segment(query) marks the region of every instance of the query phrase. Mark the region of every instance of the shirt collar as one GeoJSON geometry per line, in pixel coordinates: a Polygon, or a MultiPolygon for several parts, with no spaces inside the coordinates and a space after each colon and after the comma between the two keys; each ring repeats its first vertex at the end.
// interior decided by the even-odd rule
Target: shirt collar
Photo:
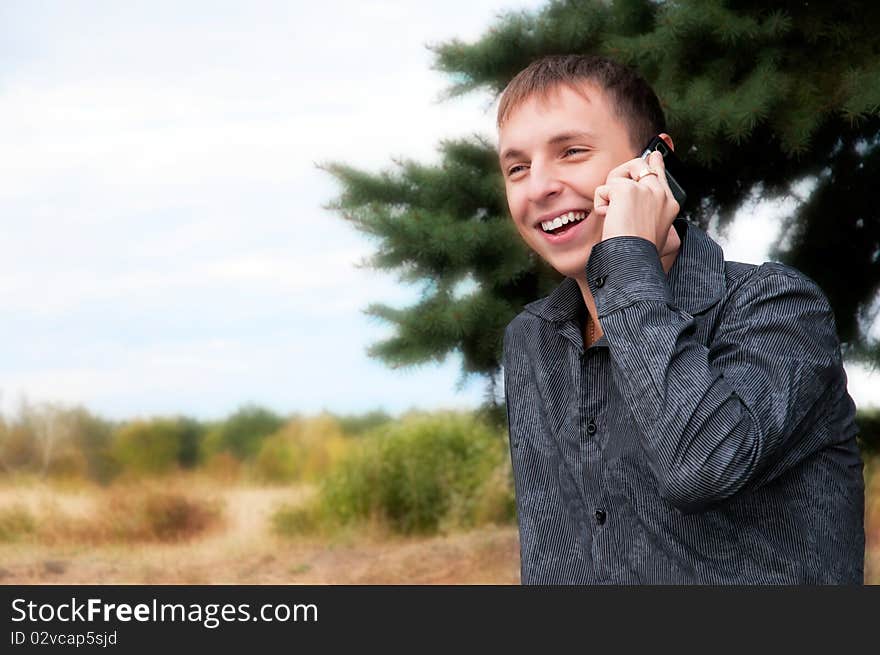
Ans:
{"type": "MultiPolygon", "coordinates": [[[[678,254],[667,275],[667,282],[677,306],[691,315],[702,313],[718,302],[724,295],[726,287],[723,251],[719,245],[697,226],[682,218],[676,218],[673,224],[679,235],[681,246],[678,254]]],[[[566,277],[550,295],[525,305],[525,309],[535,315],[554,322],[575,319],[586,309],[579,286],[574,278],[566,277]]]]}

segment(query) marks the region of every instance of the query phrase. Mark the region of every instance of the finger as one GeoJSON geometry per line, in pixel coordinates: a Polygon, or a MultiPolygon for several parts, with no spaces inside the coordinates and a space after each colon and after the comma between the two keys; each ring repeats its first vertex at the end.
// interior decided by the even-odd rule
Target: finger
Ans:
{"type": "Polygon", "coordinates": [[[665,172],[665,167],[662,155],[659,151],[652,151],[645,159],[641,160],[641,165],[639,169],[633,176],[637,183],[647,186],[652,189],[663,192],[667,195],[671,196],[671,191],[669,190],[665,172]],[[654,173],[647,173],[650,169],[654,173]]]}
{"type": "Polygon", "coordinates": [[[651,152],[647,160],[650,167],[657,171],[659,178],[665,183],[665,162],[661,152],[654,150],[656,151],[651,152]]]}
{"type": "Polygon", "coordinates": [[[600,206],[609,204],[616,190],[636,183],[633,179],[622,177],[619,177],[607,180],[605,184],[597,186],[594,191],[594,206],[600,206]]]}
{"type": "Polygon", "coordinates": [[[638,171],[644,168],[646,164],[645,160],[639,157],[625,162],[614,168],[609,172],[606,179],[606,183],[616,178],[630,179],[635,180],[638,175],[638,171]]]}
{"type": "Polygon", "coordinates": [[[665,162],[662,154],[658,151],[653,151],[649,156],[650,166],[656,170],[659,184],[666,196],[674,202],[674,197],[668,183],[665,170],[665,162]]]}
{"type": "Polygon", "coordinates": [[[665,163],[662,155],[660,151],[654,150],[648,156],[647,160],[650,165],[657,170],[665,170],[665,163]]]}
{"type": "Polygon", "coordinates": [[[594,191],[594,209],[598,209],[609,206],[610,201],[610,188],[606,185],[598,185],[594,191]]]}
{"type": "MultiPolygon", "coordinates": [[[[674,196],[669,185],[666,175],[665,168],[665,161],[662,155],[659,151],[654,151],[649,154],[647,160],[649,164],[657,173],[657,181],[653,183],[653,187],[656,188],[664,194],[670,207],[674,208],[674,215],[677,215],[680,210],[680,206],[674,196]]],[[[647,179],[641,181],[648,183],[647,179]]],[[[656,177],[652,175],[648,177],[656,177]]]]}

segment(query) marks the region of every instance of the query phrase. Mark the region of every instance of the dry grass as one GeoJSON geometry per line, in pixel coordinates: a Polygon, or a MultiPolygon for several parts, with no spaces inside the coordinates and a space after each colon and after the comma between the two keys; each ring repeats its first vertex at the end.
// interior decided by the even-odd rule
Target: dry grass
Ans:
{"type": "Polygon", "coordinates": [[[866,556],[865,565],[865,580],[867,584],[880,584],[880,454],[866,459],[865,516],[866,556]]]}
{"type": "MultiPolygon", "coordinates": [[[[393,538],[379,532],[339,533],[330,539],[314,537],[291,540],[272,535],[270,517],[280,504],[307,500],[314,490],[307,487],[222,487],[208,481],[189,479],[163,484],[165,488],[181,493],[184,488],[189,498],[199,495],[223,506],[223,523],[218,527],[187,538],[165,541],[156,539],[136,540],[49,541],[25,538],[0,544],[0,584],[17,584],[348,584],[518,583],[518,545],[515,527],[486,528],[463,534],[426,538],[393,538]]],[[[25,507],[39,518],[46,510],[87,518],[106,502],[102,494],[118,495],[120,490],[103,491],[95,488],[59,490],[35,484],[30,486],[0,489],[0,510],[5,507],[25,507]]]]}
{"type": "Polygon", "coordinates": [[[85,544],[159,542],[187,540],[222,526],[222,501],[183,488],[179,485],[167,485],[155,480],[149,484],[133,483],[118,485],[108,489],[70,488],[63,490],[35,483],[5,489],[0,495],[0,542],[26,541],[31,544],[85,544]]]}

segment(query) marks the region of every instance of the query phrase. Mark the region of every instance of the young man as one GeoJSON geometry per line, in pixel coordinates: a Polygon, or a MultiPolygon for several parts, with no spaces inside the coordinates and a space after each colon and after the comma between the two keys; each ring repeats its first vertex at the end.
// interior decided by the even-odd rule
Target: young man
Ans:
{"type": "Polygon", "coordinates": [[[856,444],[855,407],[847,391],[832,309],[816,284],[794,269],[777,263],[754,265],[725,261],[720,247],[702,231],[682,218],[666,181],[662,155],[638,156],[656,133],[673,149],[657,97],[634,71],[609,60],[577,55],[541,58],[517,75],[504,91],[498,113],[499,155],[512,220],[528,246],[566,277],[551,295],[527,305],[504,331],[504,375],[520,537],[523,584],[687,584],[862,584],[864,549],[862,461],[856,444]]]}

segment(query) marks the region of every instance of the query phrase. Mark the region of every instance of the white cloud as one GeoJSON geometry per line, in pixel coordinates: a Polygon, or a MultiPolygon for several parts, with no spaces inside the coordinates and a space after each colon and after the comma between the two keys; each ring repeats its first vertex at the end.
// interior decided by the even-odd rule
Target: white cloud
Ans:
{"type": "MultiPolygon", "coordinates": [[[[373,171],[391,168],[394,155],[435,163],[439,140],[478,132],[495,139],[489,94],[476,94],[439,104],[435,99],[452,82],[431,68],[425,42],[477,38],[500,11],[544,6],[543,0],[465,0],[435,3],[345,1],[313,4],[282,2],[125,2],[108,12],[105,2],[4,3],[6,59],[0,106],[0,210],[5,220],[0,246],[0,301],[7,317],[0,333],[9,347],[0,382],[4,404],[20,389],[34,399],[81,401],[109,415],[172,410],[216,416],[249,399],[274,403],[279,410],[477,403],[482,397],[478,383],[456,396],[457,360],[409,372],[393,372],[365,357],[365,348],[388,331],[361,315],[370,301],[401,305],[413,301],[418,290],[399,285],[392,276],[354,267],[375,247],[338,216],[320,208],[336,194],[335,182],[313,162],[336,160],[373,171]]],[[[759,256],[772,223],[743,221],[728,248],[749,261],[759,256]]]]}
{"type": "Polygon", "coordinates": [[[160,270],[127,270],[110,275],[98,271],[85,269],[43,271],[41,277],[8,275],[0,278],[0,302],[6,311],[26,313],[42,317],[62,314],[89,302],[133,300],[141,305],[163,304],[167,294],[212,288],[232,295],[253,291],[265,296],[296,294],[307,304],[322,291],[347,285],[351,289],[356,288],[360,272],[354,266],[369,251],[363,247],[326,253],[309,253],[292,256],[275,252],[253,252],[235,257],[167,267],[160,270]]]}

